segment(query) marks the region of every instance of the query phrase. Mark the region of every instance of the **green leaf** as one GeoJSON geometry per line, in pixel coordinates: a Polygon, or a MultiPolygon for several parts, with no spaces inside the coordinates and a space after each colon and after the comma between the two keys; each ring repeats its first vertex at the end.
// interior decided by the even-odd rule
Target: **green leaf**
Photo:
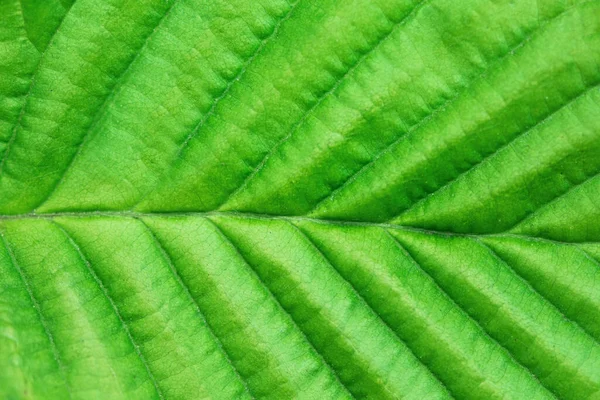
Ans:
{"type": "Polygon", "coordinates": [[[233,399],[241,398],[502,399],[600,399],[600,1],[596,0],[252,0],[5,0],[0,3],[0,393],[2,399],[233,399]]]}

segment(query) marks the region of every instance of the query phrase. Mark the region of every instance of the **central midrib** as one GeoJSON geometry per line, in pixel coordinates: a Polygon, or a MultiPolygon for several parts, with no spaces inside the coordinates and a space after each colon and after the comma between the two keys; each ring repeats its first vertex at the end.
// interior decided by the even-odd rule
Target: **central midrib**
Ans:
{"type": "Polygon", "coordinates": [[[583,242],[569,242],[535,236],[512,233],[508,231],[493,233],[462,233],[449,231],[433,230],[410,226],[380,222],[326,219],[315,218],[303,216],[279,215],[229,211],[181,212],[146,212],[124,211],[62,211],[64,212],[42,213],[5,214],[0,214],[0,221],[5,220],[51,219],[60,218],[90,218],[103,217],[126,218],[176,218],[189,217],[208,218],[213,217],[278,221],[297,222],[301,221],[327,225],[340,226],[369,227],[397,230],[440,236],[475,238],[489,237],[511,237],[529,240],[572,245],[585,243],[583,242]]]}

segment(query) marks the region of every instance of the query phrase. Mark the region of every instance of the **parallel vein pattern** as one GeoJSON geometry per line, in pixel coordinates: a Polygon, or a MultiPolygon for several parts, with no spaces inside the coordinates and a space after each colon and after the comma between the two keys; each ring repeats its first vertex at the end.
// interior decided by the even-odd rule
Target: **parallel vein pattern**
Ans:
{"type": "Polygon", "coordinates": [[[139,346],[133,337],[126,323],[117,308],[114,301],[110,296],[101,280],[97,276],[88,260],[85,257],[78,245],[68,233],[60,225],[59,227],[75,250],[76,250],[82,261],[85,265],[89,273],[96,282],[106,298],[110,303],[117,317],[121,323],[135,351],[144,367],[145,368],[149,378],[153,385],[159,398],[163,399],[164,397],[153,374],[149,368],[148,364],[140,350],[139,346]]]}
{"type": "Polygon", "coordinates": [[[138,219],[148,230],[153,237],[163,256],[168,263],[170,268],[180,284],[186,292],[193,303],[199,315],[202,320],[207,326],[213,336],[219,347],[223,352],[225,357],[230,365],[234,369],[236,374],[244,386],[246,392],[252,397],[253,397],[247,385],[242,379],[235,367],[232,363],[229,355],[223,347],[221,342],[218,338],[214,333],[213,329],[208,324],[204,315],[200,309],[197,303],[193,298],[188,288],[183,281],[179,275],[170,257],[159,240],[152,231],[150,227],[145,224],[142,219],[138,219]]]}
{"type": "MultiPolygon", "coordinates": [[[[482,328],[480,323],[464,309],[460,307],[460,305],[454,301],[442,287],[438,285],[434,278],[429,274],[426,271],[402,246],[398,240],[386,230],[387,235],[389,235],[408,258],[428,277],[443,294],[448,299],[467,316],[468,319],[478,328],[481,334],[507,353],[509,360],[527,371],[532,377],[534,382],[547,389],[539,380],[539,379],[532,370],[528,369],[520,364],[514,358],[509,349],[505,347],[500,343],[489,335],[489,333],[482,328]]],[[[552,392],[548,391],[546,395],[552,398],[557,398],[552,392]]],[[[501,396],[503,395],[496,391],[491,396],[501,396]]]]}

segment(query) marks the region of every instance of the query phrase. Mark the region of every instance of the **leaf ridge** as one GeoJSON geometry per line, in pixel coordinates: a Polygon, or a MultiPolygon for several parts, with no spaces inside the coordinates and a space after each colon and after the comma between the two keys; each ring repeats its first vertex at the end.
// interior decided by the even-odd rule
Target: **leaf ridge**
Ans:
{"type": "Polygon", "coordinates": [[[136,354],[144,367],[151,382],[159,398],[164,399],[164,395],[161,390],[156,379],[149,366],[148,362],[145,358],[139,346],[133,336],[127,324],[118,309],[114,300],[109,293],[102,281],[98,276],[88,259],[84,255],[80,247],[74,239],[59,223],[53,221],[51,222],[60,229],[76,252],[95,282],[101,290],[105,297],[109,302],[114,312],[121,324],[136,354]]]}
{"type": "MultiPolygon", "coordinates": [[[[301,0],[296,0],[284,15],[276,24],[272,32],[267,37],[262,40],[260,44],[251,56],[247,60],[238,73],[233,79],[229,81],[227,85],[220,95],[214,99],[208,112],[202,117],[198,123],[182,143],[179,147],[176,158],[180,158],[182,153],[192,139],[198,134],[199,130],[212,115],[213,115],[217,105],[228,93],[235,82],[240,80],[254,60],[258,56],[269,41],[273,38],[277,37],[277,34],[282,24],[292,16],[293,12],[301,0]]],[[[142,201],[145,196],[142,196],[138,203],[142,201]]]]}
{"type": "Polygon", "coordinates": [[[32,290],[31,286],[21,268],[17,262],[16,258],[3,233],[0,230],[0,238],[9,255],[11,263],[17,272],[24,286],[33,305],[39,320],[48,339],[54,360],[56,362],[61,376],[64,381],[69,397],[72,398],[71,388],[67,378],[65,366],[60,356],[54,337],[50,331],[47,323],[42,313],[40,305],[32,290]]]}
{"type": "Polygon", "coordinates": [[[249,183],[264,167],[269,159],[284,143],[288,141],[297,130],[308,118],[317,107],[328,97],[333,94],[345,79],[371,54],[383,43],[392,36],[397,29],[413,19],[416,15],[430,0],[420,0],[407,15],[393,25],[392,29],[381,37],[371,48],[364,52],[336,82],[329,90],[322,94],[318,100],[310,107],[283,138],[271,148],[255,168],[246,177],[242,183],[226,197],[216,209],[220,209],[232,198],[244,189],[249,183]]]}
{"type": "Polygon", "coordinates": [[[491,63],[478,75],[474,77],[453,96],[449,98],[410,128],[405,134],[400,136],[380,151],[368,162],[350,176],[340,185],[316,203],[310,210],[306,212],[306,215],[314,214],[322,204],[329,199],[333,199],[338,193],[347,187],[370,168],[376,161],[389,152],[398,144],[406,139],[415,132],[449,108],[455,101],[459,99],[476,83],[494,71],[507,59],[537,36],[549,25],[560,17],[576,7],[577,6],[571,6],[547,21],[541,24],[514,46],[508,50],[505,54],[491,63]]]}
{"type": "Polygon", "coordinates": [[[154,243],[169,267],[179,285],[184,291],[196,310],[198,315],[203,323],[207,328],[210,334],[218,348],[248,394],[254,399],[255,397],[252,393],[245,379],[241,376],[241,372],[236,368],[229,354],[223,345],[222,341],[217,335],[212,327],[208,322],[205,315],[201,310],[196,300],[192,295],[188,286],[186,285],[178,271],[172,259],[159,239],[151,228],[146,223],[142,218],[135,217],[145,228],[151,236],[154,243]]]}
{"type": "MultiPolygon", "coordinates": [[[[461,172],[442,186],[427,194],[423,197],[415,202],[399,214],[390,218],[389,222],[400,217],[426,201],[437,193],[441,192],[462,179],[470,173],[485,165],[493,159],[493,157],[511,146],[515,142],[521,138],[526,137],[540,127],[552,122],[556,114],[569,107],[574,103],[585,96],[591,91],[599,87],[600,85],[596,84],[585,88],[582,92],[568,100],[558,107],[551,111],[543,118],[531,126],[520,132],[508,141],[487,155],[467,169],[461,172]]],[[[518,221],[513,227],[520,223],[518,221]]],[[[581,183],[585,183],[587,180],[581,183]]]]}
{"type": "Polygon", "coordinates": [[[241,251],[220,227],[210,217],[205,219],[211,224],[215,231],[229,247],[233,249],[243,262],[249,267],[253,274],[265,290],[272,298],[283,313],[288,316],[289,320],[306,341],[316,355],[322,362],[325,367],[329,369],[331,375],[334,379],[344,390],[352,398],[356,398],[355,397],[348,387],[342,382],[336,370],[324,357],[317,349],[307,335],[300,327],[292,316],[283,306],[277,296],[273,293],[269,287],[258,274],[255,269],[246,258],[241,251]]]}
{"type": "Polygon", "coordinates": [[[571,193],[587,183],[588,182],[600,176],[600,171],[598,171],[581,182],[573,185],[561,194],[538,206],[538,208],[530,212],[526,215],[520,220],[516,222],[513,226],[507,229],[507,231],[514,230],[527,221],[535,217],[540,210],[550,205],[558,202],[569,195],[571,193]]]}
{"type": "Polygon", "coordinates": [[[454,299],[438,282],[412,255],[399,241],[394,235],[390,234],[387,230],[382,228],[394,241],[398,247],[420,271],[427,275],[444,296],[472,321],[480,330],[480,332],[492,342],[500,347],[516,365],[520,366],[523,369],[543,388],[554,398],[558,400],[559,399],[558,395],[544,384],[541,381],[534,371],[527,366],[519,362],[508,348],[493,337],[483,327],[467,310],[457,303],[454,299]]]}
{"type": "MultiPolygon", "coordinates": [[[[63,23],[71,9],[71,7],[69,7],[63,16],[57,28],[52,35],[45,49],[40,55],[40,57],[35,69],[32,74],[27,94],[25,95],[21,109],[18,117],[9,139],[6,143],[6,146],[0,160],[0,177],[3,174],[6,161],[10,153],[10,150],[16,138],[17,132],[22,123],[22,119],[26,113],[26,109],[35,84],[35,78],[39,70],[45,56],[47,52],[52,46],[57,33],[61,30],[63,23]]],[[[18,0],[22,15],[23,13],[22,0],[18,0]]],[[[25,31],[27,31],[24,26],[25,31]]]]}
{"type": "Polygon", "coordinates": [[[560,308],[535,288],[530,281],[517,272],[513,267],[488,245],[477,238],[473,238],[473,240],[486,250],[489,254],[508,268],[512,275],[525,284],[533,292],[553,308],[566,321],[567,321],[591,339],[596,346],[600,344],[588,330],[582,326],[576,321],[566,316],[560,308]]]}
{"type": "Polygon", "coordinates": [[[431,369],[429,365],[420,358],[417,355],[411,346],[403,339],[397,333],[371,306],[353,284],[344,277],[334,263],[330,260],[310,237],[300,228],[292,222],[288,222],[302,237],[319,255],[336,273],[352,291],[360,302],[362,304],[376,315],[378,320],[407,348],[417,361],[425,367],[430,374],[441,386],[448,394],[451,398],[455,398],[452,392],[437,374],[431,369]]]}
{"type": "MultiPolygon", "coordinates": [[[[129,71],[153,37],[167,18],[174,6],[180,0],[173,0],[163,15],[159,20],[157,24],[144,40],[141,46],[136,52],[129,62],[125,69],[120,73],[110,91],[106,94],[102,105],[98,107],[90,124],[77,146],[77,151],[70,159],[63,171],[60,178],[50,189],[46,196],[42,199],[34,209],[37,209],[44,205],[52,196],[65,179],[72,166],[81,153],[84,146],[89,140],[92,132],[98,125],[106,110],[114,98],[114,96],[124,83],[129,71]]],[[[1,167],[0,172],[1,175],[1,167]]]]}

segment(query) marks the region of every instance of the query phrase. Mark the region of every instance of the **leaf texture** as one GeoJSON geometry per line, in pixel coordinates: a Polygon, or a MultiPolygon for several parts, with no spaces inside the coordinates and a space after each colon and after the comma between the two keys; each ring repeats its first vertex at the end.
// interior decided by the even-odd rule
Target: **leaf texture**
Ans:
{"type": "Polygon", "coordinates": [[[239,398],[304,399],[600,399],[600,1],[596,0],[320,0],[8,0],[0,2],[0,369],[0,397],[10,399],[235,399],[239,398]]]}

